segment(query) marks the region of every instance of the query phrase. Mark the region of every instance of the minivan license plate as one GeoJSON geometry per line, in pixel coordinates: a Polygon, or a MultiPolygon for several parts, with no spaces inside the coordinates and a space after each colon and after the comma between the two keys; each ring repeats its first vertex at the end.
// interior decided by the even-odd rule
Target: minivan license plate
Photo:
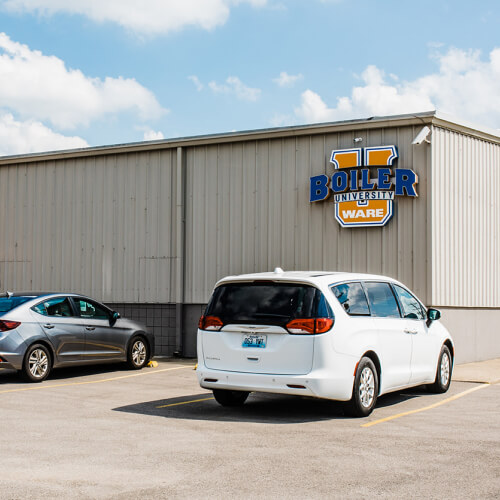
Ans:
{"type": "Polygon", "coordinates": [[[245,335],[243,338],[242,347],[246,347],[265,348],[266,346],[267,336],[265,335],[245,335]]]}

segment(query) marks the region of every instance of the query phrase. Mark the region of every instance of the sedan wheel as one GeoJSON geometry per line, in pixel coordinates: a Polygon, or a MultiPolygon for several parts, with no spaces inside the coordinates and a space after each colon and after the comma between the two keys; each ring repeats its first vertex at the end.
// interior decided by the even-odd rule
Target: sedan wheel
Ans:
{"type": "Polygon", "coordinates": [[[50,372],[51,368],[51,357],[47,348],[41,344],[37,344],[28,349],[23,365],[23,375],[26,380],[33,382],[40,382],[46,379],[50,372]]]}
{"type": "Polygon", "coordinates": [[[145,366],[148,359],[149,350],[147,345],[143,338],[139,337],[135,337],[132,341],[129,348],[128,357],[128,364],[130,368],[135,369],[140,369],[145,366]]]}

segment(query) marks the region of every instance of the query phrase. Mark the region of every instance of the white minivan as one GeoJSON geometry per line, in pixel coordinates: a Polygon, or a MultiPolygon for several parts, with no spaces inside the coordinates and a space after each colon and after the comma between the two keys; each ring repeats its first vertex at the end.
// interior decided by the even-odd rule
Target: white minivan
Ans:
{"type": "Polygon", "coordinates": [[[441,313],[436,309],[427,309],[417,297],[398,281],[384,276],[335,272],[285,272],[278,267],[274,272],[225,277],[217,283],[204,315],[200,318],[197,343],[198,353],[197,375],[201,387],[213,390],[214,397],[221,404],[227,406],[242,405],[252,391],[310,396],[348,402],[347,409],[352,416],[366,416],[371,413],[379,395],[409,387],[425,384],[434,392],[446,392],[450,384],[454,357],[454,346],[450,334],[438,320],[441,313]]]}

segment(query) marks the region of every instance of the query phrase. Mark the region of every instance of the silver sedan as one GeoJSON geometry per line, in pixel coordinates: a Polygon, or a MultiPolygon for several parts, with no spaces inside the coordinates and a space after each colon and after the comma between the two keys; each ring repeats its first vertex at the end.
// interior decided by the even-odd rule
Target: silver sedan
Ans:
{"type": "Polygon", "coordinates": [[[124,318],[104,305],[90,298],[76,294],[52,293],[7,293],[0,295],[0,368],[10,368],[20,371],[26,380],[33,382],[39,382],[47,378],[52,368],[73,365],[125,361],[131,369],[140,369],[146,365],[154,354],[154,336],[140,324],[124,318]]]}

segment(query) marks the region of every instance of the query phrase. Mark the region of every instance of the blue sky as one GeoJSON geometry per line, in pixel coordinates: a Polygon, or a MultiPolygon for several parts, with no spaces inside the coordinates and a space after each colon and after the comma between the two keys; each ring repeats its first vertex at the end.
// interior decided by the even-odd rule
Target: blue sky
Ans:
{"type": "Polygon", "coordinates": [[[317,0],[149,0],[0,0],[0,154],[5,155],[185,136],[423,111],[435,109],[500,130],[500,2],[496,0],[466,1],[317,0]]]}

